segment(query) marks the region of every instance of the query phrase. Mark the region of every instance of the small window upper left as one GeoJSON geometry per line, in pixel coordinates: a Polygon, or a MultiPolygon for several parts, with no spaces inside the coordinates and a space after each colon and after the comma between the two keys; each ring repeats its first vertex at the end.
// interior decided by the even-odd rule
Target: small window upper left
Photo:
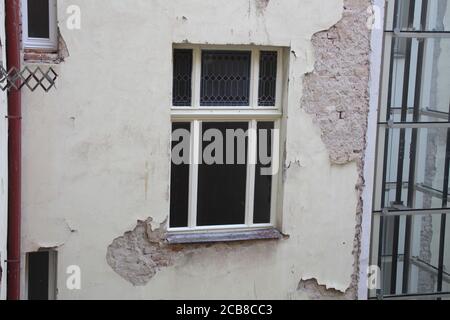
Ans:
{"type": "Polygon", "coordinates": [[[56,51],[58,42],[57,19],[56,0],[22,0],[22,19],[23,41],[23,45],[25,49],[32,49],[46,51],[56,51]]]}

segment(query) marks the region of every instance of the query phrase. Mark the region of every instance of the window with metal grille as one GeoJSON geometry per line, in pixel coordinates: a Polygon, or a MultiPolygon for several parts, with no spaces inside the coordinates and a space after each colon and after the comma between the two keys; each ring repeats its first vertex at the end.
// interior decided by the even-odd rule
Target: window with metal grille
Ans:
{"type": "Polygon", "coordinates": [[[173,106],[191,106],[191,97],[192,65],[192,49],[180,49],[174,50],[173,57],[173,106]]]}
{"type": "Polygon", "coordinates": [[[250,74],[251,52],[247,51],[230,51],[208,50],[202,50],[202,57],[201,80],[201,86],[200,101],[202,106],[249,106],[250,80],[250,74]]]}
{"type": "Polygon", "coordinates": [[[56,0],[22,0],[22,19],[23,41],[24,47],[27,49],[32,49],[57,50],[57,23],[56,0]]]}
{"type": "Polygon", "coordinates": [[[281,49],[275,48],[212,46],[194,46],[177,45],[174,49],[173,73],[172,140],[172,150],[169,233],[184,233],[192,231],[248,230],[249,229],[274,228],[277,199],[277,190],[280,177],[278,173],[279,159],[279,132],[282,113],[280,97],[281,87],[281,49]],[[216,148],[210,153],[214,159],[208,159],[204,156],[215,146],[221,145],[222,149],[216,148]]]}
{"type": "Polygon", "coordinates": [[[450,129],[450,3],[446,0],[429,1],[425,0],[399,0],[388,2],[385,32],[385,58],[383,70],[378,129],[378,148],[372,236],[372,264],[381,267],[381,288],[370,292],[371,296],[386,298],[401,296],[417,298],[443,297],[450,295],[450,236],[449,215],[450,129]]]}

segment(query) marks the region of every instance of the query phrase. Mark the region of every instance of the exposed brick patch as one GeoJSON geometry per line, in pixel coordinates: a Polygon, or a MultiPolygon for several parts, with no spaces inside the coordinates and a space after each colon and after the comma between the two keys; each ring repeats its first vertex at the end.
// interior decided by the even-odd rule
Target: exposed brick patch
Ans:
{"type": "Polygon", "coordinates": [[[172,265],[177,252],[170,250],[164,243],[163,226],[153,231],[150,222],[153,220],[149,219],[146,221],[138,221],[137,225],[133,231],[126,232],[123,236],[114,240],[107,250],[106,260],[112,269],[129,282],[136,286],[146,285],[159,269],[172,265]]]}
{"type": "Polygon", "coordinates": [[[209,249],[220,252],[224,255],[231,251],[239,249],[252,248],[259,245],[265,245],[270,251],[271,245],[275,246],[279,240],[251,240],[227,242],[209,243],[178,244],[170,244],[166,241],[167,227],[165,222],[160,225],[157,229],[153,230],[151,223],[153,218],[149,218],[145,221],[138,221],[136,227],[131,231],[126,232],[123,236],[117,238],[108,246],[107,250],[106,259],[108,264],[115,272],[135,286],[144,286],[161,270],[176,264],[178,259],[184,256],[198,252],[200,250],[207,250],[209,249]]]}
{"type": "Polygon", "coordinates": [[[370,33],[366,25],[368,17],[367,9],[370,4],[370,0],[346,0],[342,19],[327,31],[316,33],[311,40],[315,51],[315,64],[314,71],[306,75],[304,81],[304,92],[301,105],[306,112],[315,116],[316,121],[322,129],[322,138],[328,149],[333,163],[341,164],[360,159],[365,147],[365,138],[369,105],[369,96],[368,91],[369,71],[370,33]]]}

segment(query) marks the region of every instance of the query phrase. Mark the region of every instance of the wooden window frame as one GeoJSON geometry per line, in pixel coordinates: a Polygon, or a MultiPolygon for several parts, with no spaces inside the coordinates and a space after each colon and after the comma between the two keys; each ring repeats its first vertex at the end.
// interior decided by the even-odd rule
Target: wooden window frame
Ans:
{"type": "Polygon", "coordinates": [[[193,58],[191,106],[171,106],[171,122],[190,122],[191,126],[189,181],[189,193],[188,226],[180,228],[170,228],[170,220],[168,230],[169,234],[186,233],[231,231],[245,231],[272,228],[276,228],[279,197],[278,192],[281,188],[281,150],[280,146],[281,134],[274,136],[272,143],[273,162],[276,162],[279,170],[272,179],[270,222],[263,224],[254,224],[253,219],[255,179],[255,161],[247,161],[246,203],[245,224],[236,225],[196,226],[197,214],[198,168],[201,144],[201,134],[202,122],[249,122],[248,149],[248,160],[252,156],[256,157],[257,147],[257,139],[256,134],[251,134],[252,130],[256,133],[258,121],[266,122],[274,122],[275,132],[280,132],[282,120],[283,74],[283,49],[279,47],[256,46],[202,45],[195,45],[175,44],[172,49],[192,49],[193,58]],[[201,69],[201,56],[202,50],[208,50],[251,51],[250,93],[249,106],[201,106],[200,101],[201,69]],[[277,66],[276,97],[274,106],[258,106],[259,91],[259,68],[261,51],[277,51],[277,66]]]}

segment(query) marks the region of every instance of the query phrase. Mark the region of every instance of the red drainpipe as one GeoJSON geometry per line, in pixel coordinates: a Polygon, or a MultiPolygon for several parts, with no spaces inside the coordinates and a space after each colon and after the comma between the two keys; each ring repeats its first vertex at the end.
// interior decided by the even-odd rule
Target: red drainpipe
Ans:
{"type": "MultiPolygon", "coordinates": [[[[8,126],[9,130],[8,139],[8,241],[7,286],[7,298],[10,300],[20,300],[20,281],[21,227],[21,95],[19,90],[11,88],[8,93],[8,126]]],[[[5,5],[6,46],[7,70],[14,68],[20,70],[21,17],[20,12],[20,0],[6,0],[5,5]]]]}

